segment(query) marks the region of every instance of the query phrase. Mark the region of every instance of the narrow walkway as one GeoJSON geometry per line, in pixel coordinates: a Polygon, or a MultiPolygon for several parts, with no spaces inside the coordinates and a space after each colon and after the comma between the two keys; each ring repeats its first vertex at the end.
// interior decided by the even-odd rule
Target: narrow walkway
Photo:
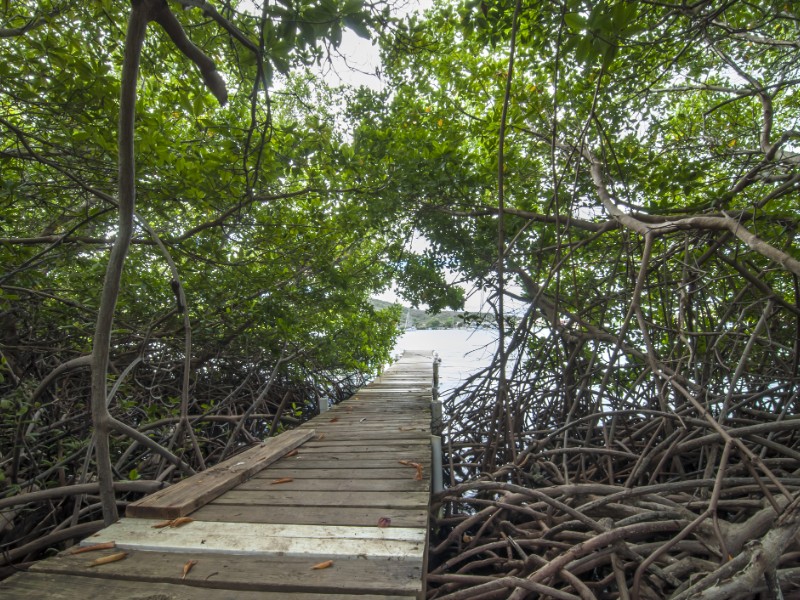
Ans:
{"type": "Polygon", "coordinates": [[[218,466],[128,507],[128,516],[83,542],[83,546],[112,541],[116,548],[79,554],[62,553],[0,583],[2,599],[38,599],[235,600],[397,600],[423,597],[431,466],[431,397],[432,359],[419,353],[408,353],[397,363],[352,398],[304,424],[218,466]],[[125,559],[91,567],[94,559],[127,551],[125,559]],[[153,527],[167,520],[188,515],[192,521],[178,527],[153,527]]]}

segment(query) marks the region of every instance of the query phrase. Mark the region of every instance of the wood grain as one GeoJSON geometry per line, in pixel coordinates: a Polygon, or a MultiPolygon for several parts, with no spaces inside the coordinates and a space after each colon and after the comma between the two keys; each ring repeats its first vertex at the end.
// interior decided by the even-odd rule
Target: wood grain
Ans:
{"type": "Polygon", "coordinates": [[[288,452],[314,436],[316,431],[310,429],[299,431],[291,431],[274,438],[270,438],[258,446],[237,455],[207,470],[128,505],[126,512],[127,517],[171,519],[187,515],[282,457],[288,452]]]}
{"type": "MultiPolygon", "coordinates": [[[[206,554],[135,551],[124,561],[104,565],[101,570],[86,567],[86,559],[64,556],[41,562],[32,567],[32,572],[102,577],[106,580],[138,580],[140,587],[140,595],[146,598],[150,583],[194,586],[194,598],[202,600],[204,592],[201,588],[212,588],[237,591],[244,590],[276,592],[354,594],[364,593],[413,596],[419,588],[421,577],[421,560],[406,560],[378,558],[337,559],[333,568],[313,571],[309,568],[327,558],[318,556],[300,557],[288,557],[206,554]],[[183,565],[189,560],[198,560],[186,580],[181,580],[183,565]]],[[[228,598],[238,598],[236,594],[229,592],[228,598]]],[[[100,594],[97,598],[108,598],[107,594],[100,594]]]]}
{"type": "Polygon", "coordinates": [[[0,583],[0,596],[12,600],[39,600],[46,598],[53,600],[84,600],[97,598],[127,600],[146,600],[155,599],[162,600],[247,600],[409,600],[410,596],[368,594],[364,595],[317,592],[255,591],[237,590],[234,596],[230,590],[203,587],[200,591],[192,579],[176,584],[149,582],[144,586],[139,580],[111,579],[81,576],[62,573],[25,573],[16,575],[0,583]]]}
{"type": "Polygon", "coordinates": [[[138,519],[123,519],[84,541],[88,544],[115,541],[116,550],[156,551],[252,555],[265,556],[322,556],[330,558],[356,558],[360,556],[408,558],[422,558],[426,535],[422,529],[393,527],[386,528],[285,524],[223,523],[195,521],[181,528],[152,528],[158,520],[138,519]]]}

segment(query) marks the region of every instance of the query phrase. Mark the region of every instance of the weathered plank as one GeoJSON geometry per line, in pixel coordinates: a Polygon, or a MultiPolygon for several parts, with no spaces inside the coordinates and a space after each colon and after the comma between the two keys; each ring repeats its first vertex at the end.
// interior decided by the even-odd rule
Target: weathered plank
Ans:
{"type": "MultiPolygon", "coordinates": [[[[258,477],[270,477],[276,479],[287,477],[309,479],[341,479],[346,472],[339,469],[317,468],[311,468],[305,469],[298,466],[290,467],[270,468],[268,472],[258,477]]],[[[363,468],[358,470],[358,477],[362,479],[393,479],[408,480],[412,479],[415,474],[413,469],[399,465],[397,468],[363,468]]],[[[352,476],[352,474],[346,474],[347,477],[352,476]]]]}
{"type": "Polygon", "coordinates": [[[315,428],[317,433],[315,441],[347,441],[352,442],[358,439],[364,443],[373,442],[380,443],[384,441],[388,443],[399,443],[403,442],[414,443],[422,442],[429,439],[430,433],[430,425],[410,425],[412,424],[383,426],[379,427],[363,426],[363,424],[343,424],[339,426],[324,426],[315,428]]]}
{"type": "MultiPolygon", "coordinates": [[[[422,453],[409,453],[389,454],[371,459],[368,454],[336,454],[331,456],[319,455],[304,455],[296,458],[288,459],[280,463],[276,463],[275,468],[325,468],[340,469],[381,468],[400,468],[399,460],[406,460],[417,462],[423,460],[422,453]]],[[[269,477],[271,470],[262,475],[269,477]]]]}
{"type": "Polygon", "coordinates": [[[403,425],[384,427],[363,426],[363,424],[356,425],[345,425],[337,427],[316,427],[317,438],[324,434],[323,440],[334,441],[346,441],[358,438],[363,442],[374,440],[393,442],[424,440],[430,439],[430,425],[423,426],[403,425]]]}
{"type": "Polygon", "coordinates": [[[316,432],[312,429],[291,431],[274,438],[270,438],[258,446],[233,457],[205,471],[128,505],[126,515],[130,517],[170,519],[187,515],[282,457],[288,452],[314,436],[316,432]]]}
{"type": "Polygon", "coordinates": [[[383,443],[376,443],[365,444],[359,440],[343,441],[328,440],[316,441],[310,441],[303,445],[303,451],[307,451],[314,448],[324,448],[335,449],[339,451],[371,453],[391,450],[397,452],[404,452],[418,450],[422,447],[430,447],[430,439],[427,440],[421,439],[420,440],[408,441],[403,442],[387,441],[383,443]]]}
{"type": "Polygon", "coordinates": [[[420,427],[399,426],[395,428],[385,429],[375,429],[353,426],[336,428],[317,428],[317,438],[322,432],[325,435],[324,440],[333,441],[347,441],[357,438],[364,442],[372,440],[398,441],[403,440],[413,441],[420,440],[429,440],[431,435],[430,426],[420,427]]]}
{"type": "Polygon", "coordinates": [[[64,573],[44,573],[28,572],[16,575],[0,583],[0,596],[6,600],[40,600],[44,598],[51,600],[83,600],[101,598],[108,600],[199,600],[232,600],[235,596],[235,600],[408,600],[409,596],[364,595],[317,592],[291,592],[255,591],[216,589],[205,587],[200,591],[190,576],[190,582],[182,581],[178,584],[151,582],[144,584],[139,580],[110,579],[94,576],[81,576],[64,573]]]}
{"type": "Polygon", "coordinates": [[[83,541],[83,545],[114,541],[118,549],[127,550],[229,554],[242,554],[264,556],[300,556],[317,555],[332,558],[354,558],[364,555],[373,557],[422,558],[426,533],[423,528],[318,526],[293,524],[285,525],[242,523],[227,523],[195,521],[178,528],[153,528],[158,520],[136,519],[123,519],[83,541]]]}
{"type": "Polygon", "coordinates": [[[344,425],[351,426],[375,426],[379,428],[389,429],[404,426],[424,427],[429,421],[431,415],[427,415],[423,418],[408,419],[398,418],[393,418],[389,419],[383,418],[368,418],[358,416],[358,413],[342,413],[338,416],[331,417],[330,419],[324,418],[319,421],[318,425],[334,424],[335,422],[340,427],[344,425]]]}
{"type": "MultiPolygon", "coordinates": [[[[326,559],[317,555],[304,557],[251,556],[247,555],[177,553],[132,551],[125,560],[96,567],[88,567],[91,560],[84,555],[62,556],[39,563],[31,568],[36,572],[94,576],[114,580],[139,580],[144,598],[149,583],[165,583],[189,586],[194,586],[195,598],[204,598],[205,588],[301,593],[366,594],[413,596],[419,589],[422,573],[422,561],[381,558],[334,559],[334,564],[330,569],[312,570],[312,566],[326,559]],[[181,579],[183,565],[190,560],[198,560],[185,580],[181,579]]],[[[93,553],[93,558],[112,553],[110,551],[93,553]]],[[[238,598],[235,593],[228,598],[238,598]]]]}
{"type": "Polygon", "coordinates": [[[428,492],[406,492],[399,494],[392,492],[374,492],[328,491],[321,492],[281,490],[274,488],[270,490],[243,490],[238,488],[227,492],[215,500],[215,504],[229,504],[275,506],[316,507],[336,507],[345,506],[357,508],[368,507],[399,508],[425,508],[428,504],[429,496],[428,492]]]}
{"type": "MultiPolygon", "coordinates": [[[[298,478],[280,485],[280,489],[296,491],[304,490],[313,491],[372,491],[395,492],[418,491],[429,491],[430,483],[427,479],[415,480],[411,478],[403,479],[366,479],[354,478],[332,479],[306,479],[298,478]]],[[[271,483],[272,478],[262,478],[257,476],[237,486],[236,490],[267,490],[274,489],[275,485],[271,483]]],[[[342,473],[342,477],[351,477],[351,474],[342,473]]]]}
{"type": "MultiPolygon", "coordinates": [[[[401,459],[409,455],[418,455],[427,456],[430,451],[430,435],[426,438],[420,438],[419,443],[414,445],[392,445],[390,440],[386,440],[386,444],[379,447],[370,445],[380,443],[380,440],[369,440],[370,446],[360,445],[356,446],[352,440],[329,440],[332,444],[341,441],[348,442],[348,444],[310,447],[304,446],[295,454],[282,460],[288,462],[295,462],[304,458],[312,460],[323,460],[328,457],[338,457],[339,461],[348,458],[355,460],[359,458],[375,457],[376,460],[385,460],[394,458],[401,459]]],[[[281,466],[277,460],[273,467],[281,466]]]]}
{"type": "Polygon", "coordinates": [[[323,525],[376,526],[381,518],[389,518],[393,527],[419,527],[427,522],[427,509],[391,509],[375,507],[367,508],[337,507],[317,507],[312,510],[298,510],[293,507],[281,506],[273,506],[266,509],[262,506],[252,506],[217,504],[211,503],[193,513],[193,517],[205,521],[260,523],[272,523],[276,524],[287,523],[323,525]]]}

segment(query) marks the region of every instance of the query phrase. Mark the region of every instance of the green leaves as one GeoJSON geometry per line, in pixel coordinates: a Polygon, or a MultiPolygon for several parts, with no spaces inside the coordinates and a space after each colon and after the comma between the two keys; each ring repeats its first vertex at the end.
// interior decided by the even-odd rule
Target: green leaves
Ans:
{"type": "Polygon", "coordinates": [[[599,62],[603,70],[607,70],[614,61],[621,46],[627,43],[637,34],[643,30],[642,24],[638,24],[636,3],[623,0],[611,0],[593,3],[591,7],[578,12],[568,12],[562,17],[571,37],[564,45],[565,49],[574,49],[576,61],[589,67],[599,62]]]}
{"type": "Polygon", "coordinates": [[[567,25],[572,33],[578,34],[585,30],[587,26],[587,22],[586,18],[577,13],[566,13],[564,16],[564,21],[567,25]]]}

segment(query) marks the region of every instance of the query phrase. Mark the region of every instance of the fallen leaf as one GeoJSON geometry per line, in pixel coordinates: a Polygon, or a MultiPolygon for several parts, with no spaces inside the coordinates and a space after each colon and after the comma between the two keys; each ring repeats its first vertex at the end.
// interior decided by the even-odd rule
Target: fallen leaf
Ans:
{"type": "Polygon", "coordinates": [[[320,441],[325,439],[325,435],[324,433],[317,435],[317,441],[320,441]]]}
{"type": "Polygon", "coordinates": [[[271,481],[270,484],[272,485],[277,484],[281,484],[291,482],[293,481],[293,478],[289,477],[284,477],[271,481]]]}
{"type": "Polygon", "coordinates": [[[338,417],[337,417],[331,418],[329,422],[334,423],[340,420],[339,419],[338,417]]]}
{"type": "Polygon", "coordinates": [[[332,567],[334,563],[333,560],[329,560],[322,562],[315,565],[310,568],[313,570],[317,570],[326,569],[332,567]]]}
{"type": "Polygon", "coordinates": [[[152,528],[156,528],[160,529],[162,528],[169,527],[172,522],[172,520],[166,520],[168,521],[163,521],[155,524],[150,527],[152,528]]]}
{"type": "Polygon", "coordinates": [[[391,524],[391,518],[387,517],[380,517],[378,520],[377,526],[380,528],[385,528],[390,526],[391,524]]]}
{"type": "Polygon", "coordinates": [[[423,480],[423,466],[419,463],[408,460],[400,460],[399,463],[403,465],[413,467],[416,469],[415,480],[423,480]]]}
{"type": "Polygon", "coordinates": [[[298,454],[299,452],[299,450],[295,448],[283,456],[286,458],[294,456],[298,454]]]}
{"type": "Polygon", "coordinates": [[[174,528],[180,527],[194,521],[191,517],[178,517],[178,518],[157,523],[151,526],[153,528],[163,528],[167,527],[174,528]]]}
{"type": "Polygon", "coordinates": [[[193,566],[197,564],[199,562],[196,560],[189,560],[184,564],[183,569],[183,573],[181,579],[185,580],[188,573],[189,573],[193,566]]]}
{"type": "Polygon", "coordinates": [[[111,549],[116,547],[114,540],[109,542],[100,543],[88,546],[78,548],[74,549],[70,552],[71,555],[105,549],[111,549]]]}
{"type": "Polygon", "coordinates": [[[126,552],[118,552],[110,555],[98,558],[90,562],[87,566],[92,567],[106,564],[116,562],[122,560],[127,557],[128,553],[126,552]]]}

